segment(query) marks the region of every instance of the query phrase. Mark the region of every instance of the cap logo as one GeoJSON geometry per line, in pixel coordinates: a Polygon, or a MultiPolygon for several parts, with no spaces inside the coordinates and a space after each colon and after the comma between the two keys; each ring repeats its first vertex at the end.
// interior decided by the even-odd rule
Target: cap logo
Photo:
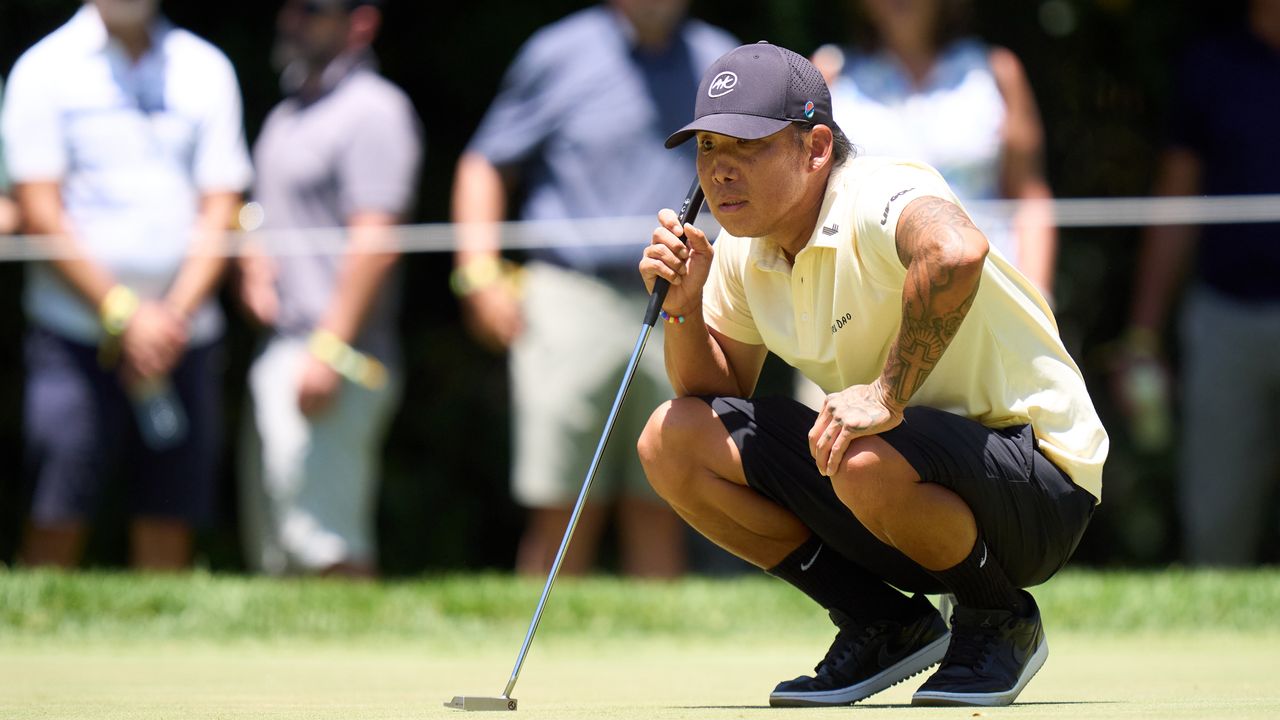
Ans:
{"type": "Polygon", "coordinates": [[[717,98],[732,92],[735,88],[738,81],[738,76],[733,71],[725,71],[718,74],[711,83],[708,90],[708,96],[712,98],[717,98]]]}
{"type": "Polygon", "coordinates": [[[804,108],[804,116],[809,119],[813,118],[815,111],[815,106],[814,102],[810,100],[805,103],[804,108]]]}

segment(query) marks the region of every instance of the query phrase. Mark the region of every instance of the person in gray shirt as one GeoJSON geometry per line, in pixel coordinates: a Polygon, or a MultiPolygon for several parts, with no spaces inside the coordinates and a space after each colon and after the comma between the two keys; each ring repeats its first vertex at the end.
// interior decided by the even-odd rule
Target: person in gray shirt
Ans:
{"type": "Polygon", "coordinates": [[[322,573],[366,577],[377,573],[373,525],[380,449],[391,414],[398,403],[401,375],[397,359],[395,254],[386,250],[390,231],[412,208],[422,153],[421,124],[406,94],[378,74],[370,48],[383,16],[376,0],[286,0],[280,15],[276,53],[287,98],[271,111],[253,151],[258,177],[253,191],[261,213],[262,241],[242,260],[242,300],[254,318],[273,331],[250,369],[251,408],[241,462],[242,531],[249,565],[270,573],[322,573]],[[336,238],[345,243],[341,253],[326,252],[324,245],[336,238]]]}

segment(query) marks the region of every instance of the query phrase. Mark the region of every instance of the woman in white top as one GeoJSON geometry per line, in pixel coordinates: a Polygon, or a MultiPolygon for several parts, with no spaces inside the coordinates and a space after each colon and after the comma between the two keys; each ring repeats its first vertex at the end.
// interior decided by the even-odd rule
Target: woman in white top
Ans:
{"type": "MultiPolygon", "coordinates": [[[[967,0],[859,0],[853,9],[861,16],[855,26],[862,35],[852,47],[823,46],[813,57],[832,89],[834,118],[865,153],[923,161],[937,168],[963,201],[997,199],[1044,200],[1052,197],[1042,169],[1043,130],[1031,89],[1018,58],[1008,49],[989,46],[965,36],[970,4],[967,0]]],[[[974,217],[992,244],[1047,296],[1051,294],[1056,252],[1056,232],[1047,203],[1023,203],[1012,217],[974,217]]]]}

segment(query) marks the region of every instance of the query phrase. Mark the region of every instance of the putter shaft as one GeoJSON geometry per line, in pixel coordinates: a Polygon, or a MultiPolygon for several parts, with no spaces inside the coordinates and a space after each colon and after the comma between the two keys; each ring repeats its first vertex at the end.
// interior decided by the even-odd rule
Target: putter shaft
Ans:
{"type": "MultiPolygon", "coordinates": [[[[591,462],[525,637],[506,687],[499,698],[486,698],[459,696],[445,706],[469,710],[515,710],[516,702],[511,696],[539,624],[552,588],[581,514],[610,435],[669,287],[665,280],[657,278],[642,323],[641,331],[634,347],[591,462]]],[[[704,200],[699,180],[695,177],[679,213],[680,226],[694,222],[704,200]]]]}
{"type": "Polygon", "coordinates": [[[644,323],[624,375],[624,380],[617,393],[606,422],[606,428],[599,441],[558,550],[509,680],[502,694],[503,697],[510,697],[543,613],[547,601],[584,506],[611,431],[621,407],[652,327],[644,323]]]}

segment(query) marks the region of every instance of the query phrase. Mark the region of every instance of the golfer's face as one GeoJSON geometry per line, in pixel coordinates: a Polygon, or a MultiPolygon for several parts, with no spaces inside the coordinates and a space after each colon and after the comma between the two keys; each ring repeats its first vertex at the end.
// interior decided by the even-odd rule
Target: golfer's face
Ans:
{"type": "Polygon", "coordinates": [[[720,224],[732,234],[743,237],[759,237],[770,235],[803,196],[803,181],[807,152],[795,129],[788,127],[773,135],[755,140],[745,140],[708,132],[699,132],[696,137],[698,174],[710,208],[720,224]]]}

